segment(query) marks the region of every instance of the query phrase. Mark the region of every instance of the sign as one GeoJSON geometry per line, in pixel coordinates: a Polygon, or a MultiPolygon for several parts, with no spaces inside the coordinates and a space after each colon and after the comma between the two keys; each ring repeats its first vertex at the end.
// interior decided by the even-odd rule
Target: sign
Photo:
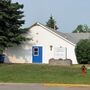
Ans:
{"type": "Polygon", "coordinates": [[[55,47],[54,54],[54,58],[57,59],[62,58],[60,59],[65,59],[66,57],[66,52],[67,52],[65,47],[57,47],[56,49],[55,47]]]}

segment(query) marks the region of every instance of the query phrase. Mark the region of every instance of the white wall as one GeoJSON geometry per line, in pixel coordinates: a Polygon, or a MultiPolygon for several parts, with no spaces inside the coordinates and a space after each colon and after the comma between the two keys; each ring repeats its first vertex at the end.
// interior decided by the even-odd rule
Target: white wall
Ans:
{"type": "Polygon", "coordinates": [[[31,55],[32,57],[32,51],[31,53],[32,50],[31,45],[26,43],[26,44],[21,45],[23,46],[17,46],[10,48],[5,51],[6,56],[5,63],[32,63],[32,60],[31,62],[32,58],[31,55]]]}
{"type": "Polygon", "coordinates": [[[43,63],[48,63],[48,61],[50,58],[54,58],[54,48],[62,46],[60,47],[63,47],[67,48],[67,58],[73,60],[71,61],[75,64],[77,64],[77,62],[74,50],[75,49],[75,45],[74,47],[73,45],[69,43],[57,36],[48,31],[43,28],[39,26],[34,26],[36,27],[31,28],[31,30],[30,30],[33,37],[34,35],[33,41],[39,42],[38,43],[38,44],[43,46],[43,63]],[[50,45],[52,45],[53,46],[52,51],[50,51],[50,45]]]}
{"type": "Polygon", "coordinates": [[[16,63],[32,63],[32,45],[36,45],[43,46],[43,63],[48,63],[48,61],[50,58],[54,58],[54,49],[57,47],[61,47],[59,46],[67,48],[67,58],[72,60],[73,64],[77,64],[77,62],[74,50],[75,48],[75,46],[74,46],[68,42],[67,42],[59,37],[55,35],[50,32],[39,26],[35,26],[31,28],[29,33],[28,33],[27,37],[31,37],[32,35],[33,40],[31,41],[26,42],[20,46],[12,48],[7,49],[5,52],[6,55],[8,59],[5,60],[5,62],[16,63]],[[51,45],[53,46],[52,51],[50,51],[50,45],[51,45]]]}

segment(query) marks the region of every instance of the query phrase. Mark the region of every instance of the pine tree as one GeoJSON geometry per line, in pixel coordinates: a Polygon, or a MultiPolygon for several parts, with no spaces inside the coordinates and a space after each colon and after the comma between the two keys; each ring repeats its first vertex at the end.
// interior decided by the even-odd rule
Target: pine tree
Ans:
{"type": "Polygon", "coordinates": [[[28,40],[26,39],[29,39],[22,35],[26,32],[25,29],[23,29],[21,28],[25,21],[21,19],[25,16],[23,14],[24,12],[20,9],[23,9],[24,6],[23,5],[18,3],[19,2],[14,3],[13,4],[11,0],[0,0],[0,52],[2,52],[6,49],[4,48],[12,47],[14,45],[18,45],[22,43],[22,42],[28,40]]]}
{"type": "Polygon", "coordinates": [[[55,30],[59,29],[58,28],[56,24],[56,21],[54,20],[52,15],[51,15],[47,23],[46,22],[46,26],[47,26],[55,30]]]}

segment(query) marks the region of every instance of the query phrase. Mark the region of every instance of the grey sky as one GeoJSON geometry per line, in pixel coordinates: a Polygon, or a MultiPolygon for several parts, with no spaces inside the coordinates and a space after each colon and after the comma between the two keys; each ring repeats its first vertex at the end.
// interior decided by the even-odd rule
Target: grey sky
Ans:
{"type": "Polygon", "coordinates": [[[46,24],[46,23],[50,16],[52,14],[57,23],[58,26],[60,31],[65,32],[71,32],[78,26],[76,25],[83,24],[87,24],[90,28],[90,0],[11,0],[14,2],[18,1],[19,2],[23,4],[24,4],[24,13],[26,22],[24,26],[24,27],[28,27],[32,25],[33,23],[38,22],[43,23],[41,24],[46,24]]]}

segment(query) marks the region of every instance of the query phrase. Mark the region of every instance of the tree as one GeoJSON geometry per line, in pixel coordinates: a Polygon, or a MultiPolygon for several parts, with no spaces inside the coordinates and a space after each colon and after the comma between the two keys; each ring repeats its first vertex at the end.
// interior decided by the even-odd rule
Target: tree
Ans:
{"type": "Polygon", "coordinates": [[[58,28],[56,24],[56,21],[54,20],[52,15],[51,15],[48,21],[47,23],[46,21],[46,26],[47,26],[55,30],[59,29],[58,28]]]}
{"type": "Polygon", "coordinates": [[[14,3],[13,4],[11,0],[0,0],[0,53],[4,53],[3,52],[6,48],[11,47],[14,45],[18,45],[22,43],[24,41],[28,40],[28,38],[27,38],[23,35],[27,30],[21,28],[25,21],[21,19],[24,17],[23,13],[24,12],[20,10],[23,9],[24,6],[23,5],[18,3],[19,2],[14,3]]]}
{"type": "Polygon", "coordinates": [[[87,25],[84,25],[84,32],[86,33],[90,33],[90,27],[89,29],[87,25]]]}
{"type": "Polygon", "coordinates": [[[90,63],[90,39],[85,39],[87,40],[81,40],[81,41],[77,43],[75,50],[77,58],[79,64],[85,64],[90,63]]]}
{"type": "Polygon", "coordinates": [[[72,32],[75,33],[89,33],[90,31],[90,30],[87,25],[78,25],[77,28],[72,32]]]}

